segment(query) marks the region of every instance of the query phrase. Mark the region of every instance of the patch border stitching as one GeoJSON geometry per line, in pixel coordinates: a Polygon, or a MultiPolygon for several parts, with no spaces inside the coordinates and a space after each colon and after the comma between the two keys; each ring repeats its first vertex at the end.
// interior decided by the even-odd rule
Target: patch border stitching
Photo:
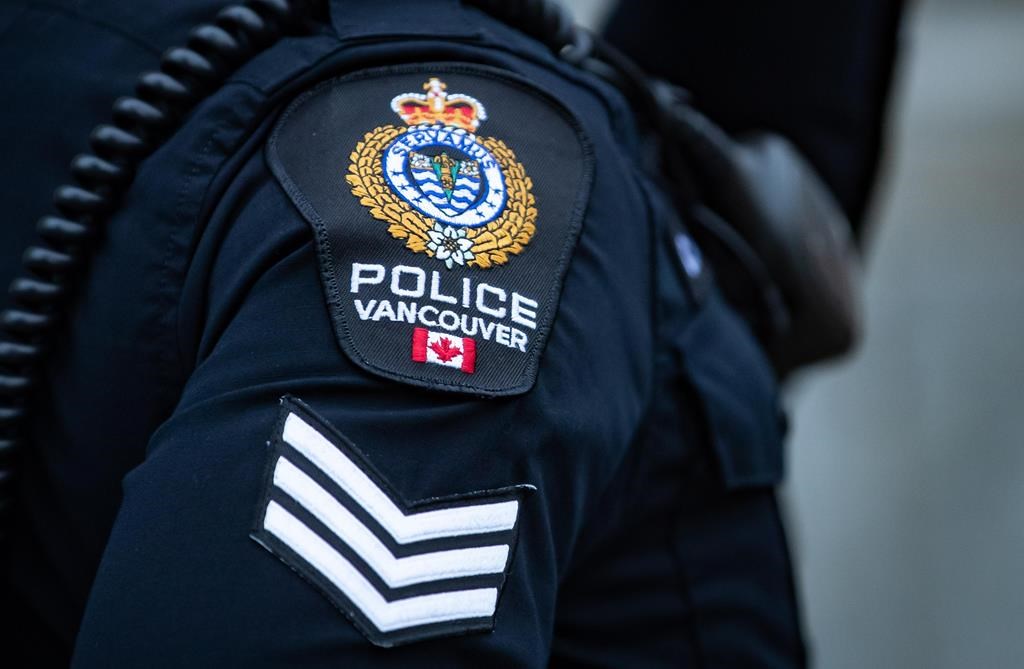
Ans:
{"type": "MultiPolygon", "coordinates": [[[[527,493],[536,492],[535,486],[524,484],[431,498],[410,502],[394,488],[370,460],[341,432],[304,402],[294,396],[286,395],[280,399],[279,415],[274,425],[272,438],[268,441],[262,487],[249,537],[320,593],[374,645],[387,648],[423,640],[493,631],[504,591],[514,563],[523,519],[523,507],[527,493]],[[512,529],[504,531],[509,552],[503,572],[487,575],[497,590],[494,613],[488,617],[459,619],[427,624],[386,632],[379,630],[352,601],[304,558],[264,528],[264,519],[275,489],[274,476],[278,459],[291,448],[283,439],[285,422],[291,414],[296,414],[353,461],[363,473],[406,512],[418,512],[455,508],[482,502],[495,502],[516,500],[519,504],[518,516],[512,529]]],[[[426,539],[413,543],[435,544],[440,540],[426,539]]],[[[416,586],[407,586],[401,589],[415,592],[416,586]]],[[[475,577],[461,577],[471,585],[475,577]]]]}
{"type": "Polygon", "coordinates": [[[577,117],[555,98],[538,89],[528,81],[510,72],[489,66],[455,62],[384,66],[328,79],[291,101],[276,121],[266,147],[265,155],[270,169],[297,208],[314,228],[321,276],[337,341],[352,361],[365,370],[382,377],[423,388],[469,393],[487,397],[500,397],[520,395],[529,391],[536,382],[540,359],[551,331],[555,315],[551,313],[560,299],[572,254],[578,243],[595,177],[595,156],[593,146],[577,117]],[[496,387],[483,387],[471,377],[449,380],[430,380],[385,368],[366,358],[353,340],[327,233],[327,228],[323,219],[287,173],[276,153],[277,140],[282,129],[292,114],[311,99],[340,84],[391,75],[419,74],[426,73],[452,73],[496,79],[542,101],[564,120],[573,131],[580,145],[582,165],[576,199],[573,205],[569,230],[557,260],[558,277],[544,298],[541,321],[528,353],[529,358],[518,383],[496,387]]]}

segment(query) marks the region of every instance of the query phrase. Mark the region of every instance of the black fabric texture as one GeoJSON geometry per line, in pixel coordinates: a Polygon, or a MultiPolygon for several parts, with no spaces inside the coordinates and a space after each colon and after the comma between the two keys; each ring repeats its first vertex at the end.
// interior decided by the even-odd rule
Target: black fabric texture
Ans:
{"type": "Polygon", "coordinates": [[[671,351],[672,364],[679,366],[681,379],[692,391],[687,401],[696,404],[701,416],[703,439],[716,462],[718,474],[726,490],[771,486],[781,482],[784,474],[784,416],[777,380],[770,364],[747,324],[725,301],[715,281],[716,273],[696,249],[686,249],[679,238],[685,228],[678,216],[662,198],[654,196],[654,215],[663,223],[656,265],[665,300],[662,334],[671,351]],[[683,253],[689,254],[690,271],[684,266],[683,253]]]}
{"type": "MultiPolygon", "coordinates": [[[[561,589],[556,619],[556,636],[548,669],[705,669],[723,667],[786,669],[808,666],[802,637],[798,597],[791,577],[792,563],[774,490],[765,486],[728,491],[719,480],[715,453],[693,440],[686,446],[658,441],[666,426],[686,429],[675,404],[664,402],[650,417],[660,425],[603,498],[592,525],[583,532],[576,561],[561,589]]],[[[684,392],[671,399],[691,401],[684,392]]]]}
{"type": "MultiPolygon", "coordinates": [[[[287,109],[267,145],[267,155],[272,171],[315,231],[325,292],[340,346],[362,368],[395,380],[430,388],[496,396],[524,393],[535,384],[538,365],[559,301],[562,279],[580,230],[593,176],[591,149],[578,124],[559,103],[515,77],[481,66],[438,64],[373,70],[327,82],[297,100],[287,109]],[[375,218],[346,181],[353,151],[366,135],[378,127],[406,125],[391,109],[391,100],[402,93],[420,91],[430,77],[442,77],[450,95],[468,94],[485,104],[487,116],[476,135],[498,138],[513,150],[532,186],[536,212],[535,233],[517,254],[508,253],[506,262],[486,268],[463,266],[449,267],[424,253],[414,253],[389,232],[389,223],[375,218]],[[473,338],[477,345],[475,371],[470,374],[454,368],[412,361],[413,329],[430,326],[439,310],[462,317],[462,326],[449,333],[473,338]],[[428,320],[369,320],[386,299],[396,310],[403,299],[428,320]],[[521,327],[511,320],[514,292],[535,303],[535,328],[521,327]],[[387,273],[379,284],[352,287],[356,264],[382,266],[387,273]],[[529,339],[517,349],[515,337],[499,344],[501,327],[514,326],[529,339]],[[497,319],[479,311],[480,291],[482,287],[491,310],[506,313],[497,319]],[[422,271],[425,284],[407,272],[395,283],[396,266],[422,271]],[[395,284],[402,292],[422,287],[420,297],[405,298],[395,294],[395,284]],[[428,298],[437,286],[439,295],[458,300],[458,305],[428,298]],[[472,282],[467,303],[464,287],[466,278],[472,282]],[[507,299],[495,301],[496,290],[505,292],[507,299]],[[484,337],[485,323],[495,324],[484,337]]],[[[400,216],[408,216],[412,208],[402,202],[400,216]]]]}
{"type": "Polygon", "coordinates": [[[420,0],[387,0],[388,14],[383,14],[375,3],[358,0],[333,0],[329,3],[332,25],[337,35],[343,39],[348,37],[363,38],[373,34],[377,39],[428,34],[439,40],[479,37],[480,26],[465,19],[465,14],[459,11],[459,0],[433,0],[427,3],[420,0]]]}
{"type": "Polygon", "coordinates": [[[783,475],[782,411],[772,370],[762,352],[737,316],[726,308],[721,298],[716,296],[680,335],[678,341],[690,382],[694,385],[703,409],[709,434],[719,463],[722,478],[727,488],[770,486],[781,482],[783,475]]]}

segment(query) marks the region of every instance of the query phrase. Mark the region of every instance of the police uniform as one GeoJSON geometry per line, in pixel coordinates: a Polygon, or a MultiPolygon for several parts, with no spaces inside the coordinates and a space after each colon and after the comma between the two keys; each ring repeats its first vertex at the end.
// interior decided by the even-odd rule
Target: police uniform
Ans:
{"type": "MultiPolygon", "coordinates": [[[[22,509],[8,569],[11,643],[58,667],[73,650],[73,667],[479,667],[793,667],[804,663],[789,562],[774,492],[781,475],[782,424],[772,369],[746,327],[722,299],[646,156],[627,96],[512,27],[455,0],[373,3],[336,0],[311,34],[282,40],[238,68],[144,164],[103,233],[62,338],[48,363],[19,485],[22,509]]],[[[75,102],[100,94],[70,67],[95,48],[133,54],[110,59],[114,82],[217,6],[200,2],[148,7],[98,2],[90,9],[57,1],[3,9],[9,52],[26,53],[24,71],[5,70],[2,81],[17,139],[4,161],[15,207],[39,207],[34,198],[76,146],[58,135],[42,156],[41,139],[86,113],[75,102]],[[56,52],[27,49],[28,27],[42,22],[56,52]],[[36,81],[37,90],[13,94],[19,76],[36,81]]],[[[0,248],[15,247],[25,232],[8,224],[0,248]]],[[[6,250],[0,275],[14,275],[6,250]]]]}

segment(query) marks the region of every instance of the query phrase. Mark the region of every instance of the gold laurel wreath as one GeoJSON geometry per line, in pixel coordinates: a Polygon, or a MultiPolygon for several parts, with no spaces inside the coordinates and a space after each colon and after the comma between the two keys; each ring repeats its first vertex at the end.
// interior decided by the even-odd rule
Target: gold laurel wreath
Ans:
{"type": "MultiPolygon", "coordinates": [[[[385,148],[400,135],[406,132],[407,128],[388,125],[378,127],[365,135],[363,140],[357,144],[350,157],[351,162],[346,178],[353,194],[375,219],[389,223],[388,231],[395,238],[405,240],[405,246],[412,251],[433,256],[434,252],[426,246],[429,241],[428,232],[434,228],[434,220],[419,213],[392,191],[385,180],[381,155],[385,148]]],[[[468,265],[484,269],[506,263],[510,255],[519,254],[535,234],[537,213],[531,180],[511,149],[500,139],[479,137],[477,141],[492,154],[500,165],[505,178],[507,200],[505,208],[500,216],[486,225],[476,228],[466,228],[466,237],[474,242],[470,250],[475,257],[468,265]]]]}

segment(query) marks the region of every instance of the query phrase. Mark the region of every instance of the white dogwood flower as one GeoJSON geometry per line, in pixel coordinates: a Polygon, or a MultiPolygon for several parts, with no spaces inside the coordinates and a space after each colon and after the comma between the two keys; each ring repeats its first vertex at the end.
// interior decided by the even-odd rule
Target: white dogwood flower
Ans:
{"type": "Polygon", "coordinates": [[[435,222],[433,229],[427,232],[429,239],[427,246],[438,260],[443,261],[448,269],[452,269],[455,265],[464,266],[467,261],[473,260],[475,256],[471,250],[474,242],[466,237],[466,229],[444,226],[435,222]]]}

